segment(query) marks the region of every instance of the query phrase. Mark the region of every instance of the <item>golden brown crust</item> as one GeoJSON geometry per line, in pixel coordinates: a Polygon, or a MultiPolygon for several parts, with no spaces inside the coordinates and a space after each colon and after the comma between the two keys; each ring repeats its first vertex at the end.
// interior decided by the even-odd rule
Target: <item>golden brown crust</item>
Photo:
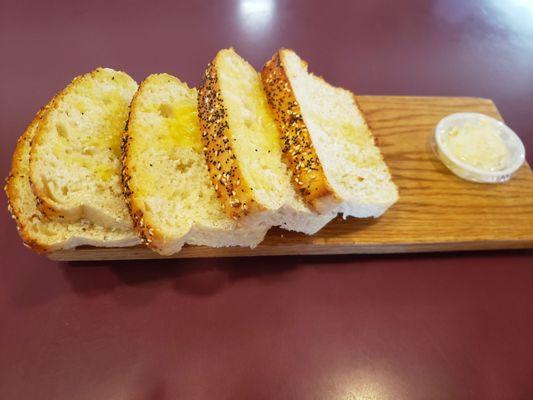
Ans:
{"type": "Polygon", "coordinates": [[[216,62],[217,58],[208,65],[198,91],[198,113],[202,139],[204,146],[204,153],[208,166],[210,177],[218,197],[227,216],[236,220],[240,219],[252,212],[262,210],[262,206],[256,202],[252,193],[252,189],[243,175],[233,148],[233,140],[228,120],[228,112],[225,106],[218,79],[216,62]]]}
{"type": "Polygon", "coordinates": [[[133,138],[129,131],[130,122],[135,119],[135,110],[138,99],[138,96],[146,81],[145,79],[140,85],[137,91],[134,95],[131,102],[129,117],[126,126],[126,130],[123,134],[121,148],[122,180],[123,192],[127,207],[134,224],[134,228],[142,242],[144,244],[155,249],[154,240],[154,230],[147,222],[144,217],[143,209],[139,205],[130,184],[132,174],[130,170],[130,160],[129,156],[131,143],[133,138]]]}
{"type": "Polygon", "coordinates": [[[17,205],[17,201],[20,195],[17,187],[15,183],[15,179],[30,179],[22,170],[22,164],[24,161],[24,148],[28,145],[32,138],[32,132],[36,125],[38,124],[51,103],[50,103],[38,111],[38,112],[23,134],[19,137],[12,159],[11,169],[4,188],[8,199],[8,209],[16,224],[20,236],[26,246],[38,253],[43,253],[50,252],[52,249],[34,239],[28,229],[27,222],[23,216],[23,212],[17,205]]]}
{"type": "Polygon", "coordinates": [[[141,209],[133,196],[133,192],[129,184],[131,179],[131,175],[128,163],[128,155],[131,138],[127,131],[123,134],[122,145],[122,180],[123,192],[129,213],[133,221],[135,230],[137,233],[143,244],[150,246],[153,240],[151,233],[153,230],[145,223],[143,211],[141,209]]]}
{"type": "Polygon", "coordinates": [[[311,207],[316,208],[317,201],[327,196],[335,198],[335,193],[328,181],[311,139],[308,129],[303,119],[301,110],[283,65],[280,50],[266,63],[261,73],[262,80],[269,105],[281,135],[283,158],[291,171],[292,182],[296,189],[311,207]]]}

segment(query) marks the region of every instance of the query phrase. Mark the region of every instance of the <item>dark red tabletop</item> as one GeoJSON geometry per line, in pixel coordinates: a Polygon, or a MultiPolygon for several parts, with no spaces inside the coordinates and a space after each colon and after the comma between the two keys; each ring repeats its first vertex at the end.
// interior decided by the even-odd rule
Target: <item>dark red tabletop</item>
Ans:
{"type": "MultiPolygon", "coordinates": [[[[404,256],[346,256],[82,263],[55,263],[24,248],[8,215],[2,193],[0,275],[0,399],[340,399],[533,399],[533,252],[498,252],[404,256]]],[[[203,70],[219,48],[233,46],[258,68],[281,46],[293,48],[310,62],[311,69],[330,81],[361,94],[475,96],[492,98],[511,127],[521,135],[529,155],[533,154],[533,4],[530,0],[294,1],[256,0],[224,1],[14,1],[0,0],[0,80],[1,176],[6,176],[15,142],[36,111],[74,76],[101,65],[126,70],[139,81],[152,72],[168,72],[197,85],[203,70]]]]}

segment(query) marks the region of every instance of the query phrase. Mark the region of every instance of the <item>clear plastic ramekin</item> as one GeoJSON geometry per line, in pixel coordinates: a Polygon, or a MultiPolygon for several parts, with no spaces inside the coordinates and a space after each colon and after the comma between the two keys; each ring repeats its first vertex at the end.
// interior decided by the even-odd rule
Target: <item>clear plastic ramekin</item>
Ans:
{"type": "Polygon", "coordinates": [[[515,132],[502,122],[486,115],[477,113],[455,113],[447,116],[439,121],[435,129],[434,140],[434,150],[441,161],[456,175],[466,180],[475,182],[486,183],[501,183],[509,180],[525,161],[525,149],[523,143],[515,132]],[[479,123],[489,124],[497,131],[508,150],[509,154],[506,166],[502,169],[496,170],[486,170],[466,163],[459,159],[446,145],[444,138],[451,132],[453,128],[460,128],[468,124],[481,124],[479,123]]]}

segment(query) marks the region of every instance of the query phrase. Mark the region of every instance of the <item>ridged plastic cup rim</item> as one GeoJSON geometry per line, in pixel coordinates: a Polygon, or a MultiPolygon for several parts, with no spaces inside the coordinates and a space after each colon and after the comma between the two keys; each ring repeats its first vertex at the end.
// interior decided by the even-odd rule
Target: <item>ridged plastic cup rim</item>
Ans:
{"type": "MultiPolygon", "coordinates": [[[[462,178],[479,182],[495,183],[507,180],[521,167],[525,160],[525,148],[522,141],[514,131],[501,121],[495,119],[484,114],[469,112],[463,113],[454,113],[447,116],[440,120],[436,126],[435,131],[435,141],[438,151],[443,153],[455,166],[472,174],[478,176],[474,179],[459,175],[462,178]],[[504,143],[507,147],[510,153],[515,155],[509,162],[505,169],[490,171],[467,164],[454,155],[443,142],[444,135],[448,133],[454,127],[463,125],[467,122],[477,122],[480,120],[486,121],[495,127],[503,137],[504,143]],[[517,149],[513,153],[507,142],[510,140],[517,149]]],[[[453,173],[457,174],[453,169],[453,173]]]]}

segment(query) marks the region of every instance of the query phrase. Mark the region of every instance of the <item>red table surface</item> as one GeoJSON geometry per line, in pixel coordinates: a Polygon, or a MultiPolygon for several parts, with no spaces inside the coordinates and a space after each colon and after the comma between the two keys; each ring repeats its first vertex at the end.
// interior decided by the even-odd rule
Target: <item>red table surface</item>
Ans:
{"type": "MultiPolygon", "coordinates": [[[[1,228],[0,309],[0,399],[533,399],[533,252],[495,252],[441,255],[300,257],[84,263],[55,263],[24,249],[6,210],[0,213],[1,228]]],[[[74,1],[34,2],[0,0],[1,174],[6,177],[14,143],[39,107],[74,76],[100,65],[126,70],[138,80],[153,72],[169,72],[194,85],[198,83],[204,68],[218,49],[232,45],[258,68],[281,46],[294,48],[309,62],[313,71],[360,94],[475,96],[493,98],[506,120],[522,136],[529,154],[533,154],[533,4],[530,0],[350,1],[295,1],[251,0],[206,2],[74,1]]]]}

